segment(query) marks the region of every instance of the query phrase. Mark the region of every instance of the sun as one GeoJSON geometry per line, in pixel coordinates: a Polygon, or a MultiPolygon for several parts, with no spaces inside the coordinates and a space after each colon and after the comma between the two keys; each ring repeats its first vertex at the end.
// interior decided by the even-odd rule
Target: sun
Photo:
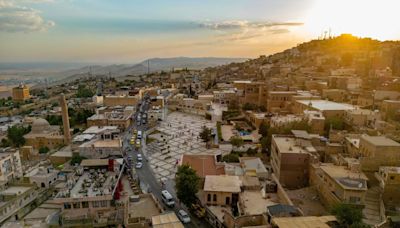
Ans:
{"type": "Polygon", "coordinates": [[[362,37],[369,37],[381,40],[396,40],[400,39],[400,27],[397,22],[400,21],[400,14],[397,9],[400,9],[400,0],[316,0],[309,12],[307,12],[305,23],[305,28],[308,33],[314,37],[322,34],[326,31],[331,31],[333,35],[338,35],[344,33],[348,33],[362,37]]]}

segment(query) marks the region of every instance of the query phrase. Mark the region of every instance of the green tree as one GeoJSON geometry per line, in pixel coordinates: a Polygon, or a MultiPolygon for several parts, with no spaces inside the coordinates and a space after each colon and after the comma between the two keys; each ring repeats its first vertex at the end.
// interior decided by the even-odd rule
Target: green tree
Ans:
{"type": "Polygon", "coordinates": [[[79,98],[83,98],[92,97],[95,93],[91,89],[86,87],[86,86],[82,84],[78,86],[78,88],[76,96],[79,98]]]}
{"type": "Polygon", "coordinates": [[[184,204],[189,207],[197,200],[196,195],[198,191],[200,179],[196,173],[196,171],[189,166],[187,165],[183,165],[178,168],[176,175],[175,182],[175,186],[177,194],[178,199],[184,204]]]}
{"type": "Polygon", "coordinates": [[[362,223],[362,213],[361,209],[348,204],[343,203],[339,203],[331,209],[331,213],[336,217],[341,227],[349,227],[347,228],[353,227],[353,228],[357,227],[361,227],[365,224],[362,223]]]}
{"type": "Polygon", "coordinates": [[[269,129],[270,127],[268,123],[263,120],[260,124],[258,132],[261,136],[262,134],[262,137],[266,137],[268,134],[269,129]]]}
{"type": "Polygon", "coordinates": [[[39,148],[39,153],[42,154],[47,154],[50,150],[48,147],[44,146],[43,148],[43,146],[39,148]]]}
{"type": "Polygon", "coordinates": [[[327,119],[326,118],[324,128],[326,133],[329,134],[330,129],[339,130],[344,130],[345,126],[343,119],[339,117],[331,117],[327,119]]]}
{"type": "Polygon", "coordinates": [[[247,111],[248,110],[257,110],[258,108],[258,106],[254,104],[250,103],[245,103],[242,107],[242,109],[247,111]]]}
{"type": "Polygon", "coordinates": [[[62,117],[60,116],[51,115],[47,115],[46,118],[46,119],[49,123],[51,125],[62,125],[62,117]]]}
{"type": "Polygon", "coordinates": [[[211,136],[212,132],[211,129],[206,127],[207,126],[203,126],[202,129],[203,130],[199,133],[201,134],[199,135],[202,140],[207,143],[208,142],[211,140],[212,136],[212,134],[211,136]]]}
{"type": "Polygon", "coordinates": [[[25,143],[25,139],[23,136],[28,133],[29,133],[31,129],[30,125],[29,127],[18,126],[14,125],[14,126],[8,128],[7,133],[7,137],[8,139],[14,147],[19,147],[24,145],[25,143]]]}
{"type": "Polygon", "coordinates": [[[222,161],[225,162],[231,163],[235,163],[239,162],[239,158],[238,154],[234,153],[230,153],[230,154],[225,155],[222,157],[222,161]]]}
{"type": "Polygon", "coordinates": [[[6,138],[3,138],[1,141],[0,147],[10,147],[11,146],[11,142],[6,138]]]}
{"type": "Polygon", "coordinates": [[[70,163],[71,165],[80,164],[82,160],[86,159],[88,158],[78,155],[74,154],[71,159],[70,163]]]}
{"type": "MultiPolygon", "coordinates": [[[[270,148],[270,140],[269,142],[268,137],[263,137],[260,139],[261,149],[263,153],[269,152],[268,151],[269,146],[270,148]]],[[[268,153],[268,157],[270,154],[271,153],[268,153]]]]}
{"type": "Polygon", "coordinates": [[[232,136],[230,139],[230,142],[233,146],[238,147],[242,146],[244,143],[243,139],[240,137],[236,136],[232,136]]]}

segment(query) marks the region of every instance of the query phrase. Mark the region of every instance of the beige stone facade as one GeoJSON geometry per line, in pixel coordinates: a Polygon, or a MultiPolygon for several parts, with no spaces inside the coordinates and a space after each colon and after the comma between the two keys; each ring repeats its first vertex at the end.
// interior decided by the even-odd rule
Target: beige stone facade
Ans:
{"type": "Polygon", "coordinates": [[[289,188],[294,188],[306,186],[308,182],[308,177],[310,158],[310,150],[312,150],[312,146],[308,147],[308,148],[301,146],[301,141],[292,136],[286,136],[272,135],[271,152],[271,164],[273,171],[275,175],[279,180],[282,185],[289,188]]]}
{"type": "Polygon", "coordinates": [[[322,201],[326,207],[330,208],[336,204],[341,202],[359,205],[363,205],[367,189],[367,182],[368,178],[364,174],[360,172],[356,172],[351,170],[347,167],[343,166],[337,166],[333,164],[329,163],[323,163],[321,164],[312,164],[310,167],[310,185],[316,186],[319,195],[322,201]]]}
{"type": "Polygon", "coordinates": [[[29,88],[25,85],[21,85],[17,87],[14,87],[12,90],[12,97],[13,101],[17,102],[21,102],[26,100],[30,98],[29,88]]]}
{"type": "Polygon", "coordinates": [[[120,96],[106,95],[108,96],[104,96],[103,102],[104,106],[135,106],[139,100],[140,99],[136,96],[120,96]]]}
{"type": "Polygon", "coordinates": [[[399,143],[384,136],[370,136],[363,134],[360,138],[359,149],[361,165],[363,171],[369,171],[373,172],[378,171],[380,166],[400,166],[400,143],[399,143]]]}

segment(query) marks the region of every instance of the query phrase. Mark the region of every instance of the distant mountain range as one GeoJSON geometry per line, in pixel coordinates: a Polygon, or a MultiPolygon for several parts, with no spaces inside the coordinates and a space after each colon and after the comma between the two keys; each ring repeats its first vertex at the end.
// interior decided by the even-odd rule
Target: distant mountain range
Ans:
{"type": "Polygon", "coordinates": [[[48,78],[53,82],[58,81],[63,81],[63,82],[80,78],[89,74],[96,75],[110,75],[114,77],[118,77],[130,75],[132,76],[146,74],[150,69],[150,72],[169,71],[176,68],[203,69],[209,67],[213,67],[227,64],[235,62],[242,62],[248,59],[244,58],[227,58],[205,57],[201,58],[179,57],[174,58],[152,58],[136,64],[89,65],[82,67],[82,63],[54,63],[54,66],[50,63],[25,63],[0,63],[0,75],[10,75],[13,77],[48,78]],[[81,67],[75,69],[73,66],[81,67]],[[65,69],[63,70],[55,70],[58,69],[65,69]]]}
{"type": "Polygon", "coordinates": [[[90,74],[95,75],[110,75],[114,77],[117,77],[129,75],[141,75],[147,73],[148,71],[152,72],[165,71],[169,71],[176,68],[203,69],[209,67],[213,67],[228,64],[234,62],[242,62],[248,59],[243,58],[216,58],[212,57],[198,58],[180,57],[175,58],[154,58],[146,60],[140,63],[131,65],[129,64],[116,64],[103,66],[99,65],[86,66],[78,69],[68,70],[51,74],[56,77],[63,78],[70,76],[92,73],[90,74]]]}

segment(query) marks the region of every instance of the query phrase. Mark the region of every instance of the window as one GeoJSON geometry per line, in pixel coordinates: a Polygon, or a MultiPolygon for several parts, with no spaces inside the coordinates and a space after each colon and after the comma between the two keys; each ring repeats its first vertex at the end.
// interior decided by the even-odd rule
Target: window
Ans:
{"type": "Polygon", "coordinates": [[[64,209],[71,209],[71,204],[69,203],[64,203],[64,209]]]}
{"type": "Polygon", "coordinates": [[[209,193],[207,196],[207,201],[211,201],[211,195],[209,193]]]}
{"type": "Polygon", "coordinates": [[[100,205],[98,201],[93,201],[92,203],[92,207],[96,208],[99,207],[100,207],[100,205]]]}
{"type": "Polygon", "coordinates": [[[215,193],[213,196],[213,200],[214,202],[217,201],[217,197],[215,193]]]}
{"type": "Polygon", "coordinates": [[[78,201],[77,203],[73,203],[73,208],[75,209],[79,209],[80,208],[80,204],[78,201]]]}
{"type": "Polygon", "coordinates": [[[85,202],[82,202],[82,208],[88,208],[89,207],[89,203],[87,201],[83,201],[85,202]]]}
{"type": "Polygon", "coordinates": [[[390,179],[393,180],[396,178],[394,176],[390,176],[390,179]]]}
{"type": "Polygon", "coordinates": [[[360,202],[360,197],[356,197],[352,196],[350,198],[350,202],[352,203],[356,203],[360,202]]]}
{"type": "Polygon", "coordinates": [[[108,205],[108,201],[101,201],[100,204],[101,202],[101,207],[107,207],[108,205]]]}

